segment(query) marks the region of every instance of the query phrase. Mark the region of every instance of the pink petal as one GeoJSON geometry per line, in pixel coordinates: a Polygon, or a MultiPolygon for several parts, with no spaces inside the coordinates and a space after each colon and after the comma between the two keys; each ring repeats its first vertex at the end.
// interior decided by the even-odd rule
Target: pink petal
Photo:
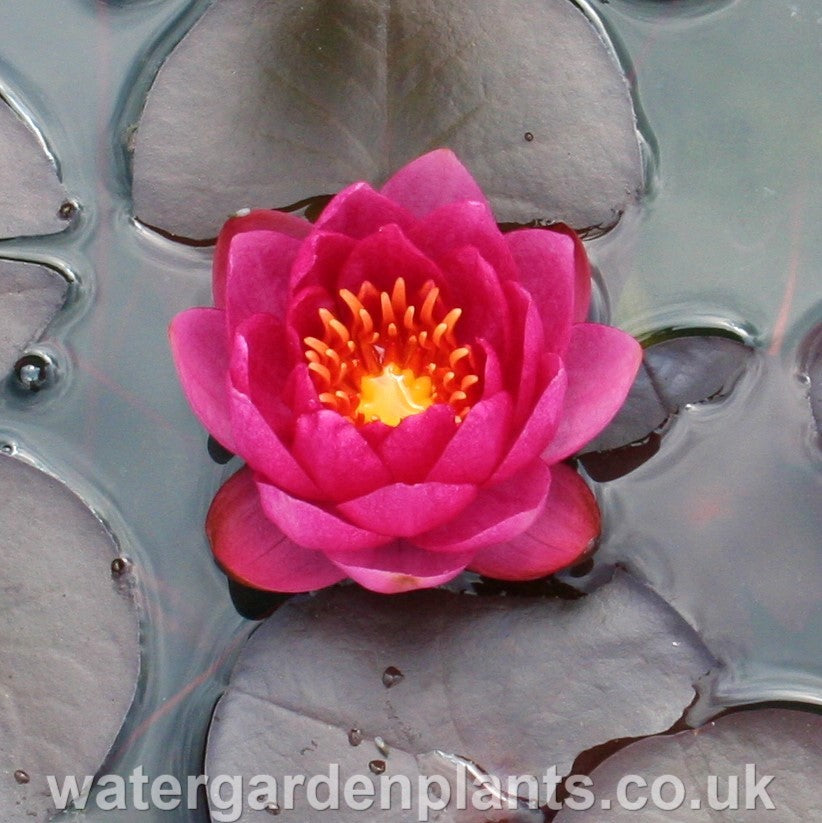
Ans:
{"type": "Polygon", "coordinates": [[[526,229],[509,233],[505,237],[519,270],[519,281],[534,300],[543,324],[544,346],[550,351],[562,354],[567,346],[574,314],[576,272],[574,239],[566,233],[544,229],[526,229]]]}
{"type": "Polygon", "coordinates": [[[413,538],[415,544],[432,551],[447,552],[475,551],[480,548],[512,539],[528,529],[540,513],[548,495],[551,482],[551,470],[538,458],[530,465],[512,477],[498,484],[481,489],[475,501],[452,520],[440,527],[413,538]]]}
{"type": "Polygon", "coordinates": [[[518,279],[518,270],[504,235],[500,231],[486,202],[461,201],[443,205],[419,221],[408,233],[409,239],[428,256],[436,261],[443,257],[453,250],[469,246],[476,248],[480,254],[497,272],[501,280],[518,279]]]}
{"type": "Polygon", "coordinates": [[[453,409],[447,404],[437,403],[430,407],[425,412],[407,417],[397,426],[389,429],[387,434],[375,448],[390,472],[394,481],[411,484],[423,481],[449,441],[458,430],[453,409]]]}
{"type": "Polygon", "coordinates": [[[410,213],[392,200],[373,190],[367,183],[359,182],[348,187],[336,195],[325,208],[315,224],[316,229],[343,234],[356,239],[360,239],[373,233],[386,224],[395,224],[407,229],[415,221],[410,213]]]}
{"type": "Polygon", "coordinates": [[[438,586],[454,578],[465,568],[474,553],[454,554],[431,553],[402,541],[398,541],[375,549],[344,554],[329,553],[329,558],[348,576],[366,588],[380,593],[391,594],[438,586]]]}
{"type": "Polygon", "coordinates": [[[391,537],[361,529],[341,519],[331,511],[290,495],[256,476],[255,481],[265,515],[271,520],[290,538],[300,546],[321,551],[352,551],[376,547],[390,541],[391,537]]]}
{"type": "Polygon", "coordinates": [[[320,552],[305,549],[293,543],[264,515],[251,471],[244,467],[225,483],[214,498],[206,519],[206,531],[217,562],[233,578],[244,584],[257,588],[282,592],[300,592],[327,587],[346,576],[320,552]]]}
{"type": "Polygon", "coordinates": [[[563,359],[569,380],[561,420],[556,434],[543,456],[548,464],[561,460],[574,453],[598,434],[611,420],[622,405],[632,384],[641,363],[642,351],[636,340],[625,332],[609,326],[588,323],[574,325],[568,349],[563,359]]]}
{"type": "Polygon", "coordinates": [[[231,383],[237,391],[246,396],[274,431],[281,433],[291,428],[293,415],[285,396],[287,382],[292,370],[284,325],[271,315],[259,314],[246,319],[236,330],[230,364],[230,375],[231,383]]]}
{"type": "Polygon", "coordinates": [[[288,341],[290,356],[295,359],[305,363],[305,338],[310,336],[322,339],[324,335],[324,326],[319,314],[321,307],[337,314],[337,303],[325,288],[321,286],[309,286],[298,291],[292,298],[288,307],[287,318],[287,326],[290,333],[288,341]]]}
{"type": "Polygon", "coordinates": [[[249,316],[260,313],[270,313],[281,322],[285,317],[291,266],[303,241],[280,233],[268,231],[247,231],[235,235],[226,256],[227,277],[225,291],[225,305],[229,330],[233,329],[249,316]]]}
{"type": "Polygon", "coordinates": [[[177,314],[169,326],[169,338],[173,357],[184,393],[191,407],[205,428],[228,450],[235,451],[236,447],[231,428],[228,398],[228,365],[229,357],[225,325],[225,314],[222,310],[213,308],[192,308],[177,314]]]}
{"type": "Polygon", "coordinates": [[[517,436],[504,459],[492,477],[493,483],[511,476],[540,455],[554,437],[560,422],[567,383],[567,376],[557,355],[546,355],[546,361],[549,365],[551,377],[520,432],[517,436]]]}
{"type": "Polygon", "coordinates": [[[230,391],[231,415],[237,454],[241,456],[255,472],[292,495],[313,500],[324,498],[323,494],[299,464],[248,397],[232,387],[230,391]]]}
{"type": "Polygon", "coordinates": [[[317,412],[301,416],[296,423],[291,451],[295,457],[314,480],[327,498],[335,502],[359,497],[392,481],[390,473],[352,422],[335,411],[328,409],[323,409],[317,412]]]}
{"type": "Polygon", "coordinates": [[[522,580],[535,579],[554,572],[571,564],[587,550],[600,531],[600,515],[595,498],[582,479],[570,468],[562,464],[551,466],[552,482],[545,508],[531,527],[523,534],[507,542],[494,545],[480,550],[470,564],[472,570],[486,576],[508,580],[522,580]]]}
{"type": "Polygon", "coordinates": [[[215,307],[224,308],[226,300],[226,285],[229,274],[229,262],[230,252],[235,236],[248,232],[266,231],[299,239],[306,237],[310,232],[312,227],[308,221],[287,213],[271,210],[254,210],[245,215],[229,218],[223,226],[218,237],[214,253],[212,289],[215,307]]]}
{"type": "Polygon", "coordinates": [[[336,294],[339,274],[345,262],[356,244],[356,240],[346,235],[327,231],[317,231],[304,241],[291,269],[291,291],[296,292],[305,287],[318,286],[326,290],[332,296],[336,294]]]}
{"type": "MultiPolygon", "coordinates": [[[[355,293],[364,281],[370,281],[376,288],[390,293],[398,276],[404,277],[409,298],[428,281],[442,282],[443,276],[439,268],[419,251],[407,238],[397,225],[388,225],[358,243],[341,271],[338,285],[355,293]]],[[[347,322],[350,312],[345,308],[343,322],[347,322]]],[[[340,301],[341,310],[345,305],[340,301]]]]}
{"type": "Polygon", "coordinates": [[[461,308],[463,312],[456,325],[455,332],[458,341],[470,343],[476,339],[485,339],[499,352],[504,352],[510,335],[510,317],[505,309],[506,303],[499,276],[472,246],[452,251],[439,261],[444,276],[443,289],[443,299],[448,309],[461,308]]]}
{"type": "Polygon", "coordinates": [[[445,149],[438,149],[416,159],[395,173],[382,189],[382,194],[403,206],[417,217],[422,217],[442,205],[456,201],[467,200],[485,202],[485,198],[481,190],[468,171],[459,161],[452,151],[445,149]]]}
{"type": "Polygon", "coordinates": [[[511,424],[511,397],[503,391],[476,404],[463,421],[428,475],[427,480],[446,483],[470,483],[481,484],[488,478],[501,458],[511,424]]]}
{"type": "Polygon", "coordinates": [[[509,382],[515,377],[516,383],[510,388],[515,395],[514,414],[514,424],[518,429],[530,414],[534,404],[539,381],[547,353],[543,341],[543,326],[534,301],[530,294],[518,283],[511,282],[504,285],[505,296],[512,321],[512,350],[507,369],[509,382]]]}
{"type": "Polygon", "coordinates": [[[378,489],[365,496],[339,504],[337,508],[346,518],[364,529],[398,537],[408,537],[431,529],[453,518],[476,497],[477,488],[472,485],[425,483],[412,485],[396,483],[378,489]]]}

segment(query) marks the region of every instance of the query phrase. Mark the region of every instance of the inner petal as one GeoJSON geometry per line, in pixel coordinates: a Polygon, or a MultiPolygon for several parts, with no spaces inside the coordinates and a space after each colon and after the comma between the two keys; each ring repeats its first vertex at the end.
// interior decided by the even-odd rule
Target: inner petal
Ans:
{"type": "Polygon", "coordinates": [[[449,404],[453,408],[456,421],[460,423],[481,395],[481,380],[471,346],[460,344],[455,329],[463,310],[445,306],[436,285],[429,280],[413,295],[409,295],[403,278],[397,278],[390,291],[379,291],[370,281],[363,282],[356,294],[344,288],[338,293],[337,312],[323,307],[319,311],[323,337],[306,337],[304,341],[309,370],[322,403],[360,425],[378,421],[394,427],[408,416],[421,413],[435,403],[449,404]]]}

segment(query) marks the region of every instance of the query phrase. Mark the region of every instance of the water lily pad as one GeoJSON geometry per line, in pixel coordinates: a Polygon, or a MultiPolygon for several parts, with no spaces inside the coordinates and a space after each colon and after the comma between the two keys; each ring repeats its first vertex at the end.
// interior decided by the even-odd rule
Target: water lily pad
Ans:
{"type": "Polygon", "coordinates": [[[54,270],[35,264],[0,259],[0,376],[9,371],[26,343],[38,337],[64,302],[68,287],[67,281],[54,270]]]}
{"type": "Polygon", "coordinates": [[[587,810],[563,809],[556,818],[556,823],[575,821],[652,821],[656,823],[708,823],[731,820],[752,823],[775,820],[800,822],[822,819],[822,796],[817,785],[821,762],[819,741],[822,737],[822,716],[809,712],[775,708],[743,711],[725,716],[698,729],[669,736],[648,738],[631,744],[607,760],[591,773],[597,793],[593,807],[587,810]],[[680,781],[685,793],[680,808],[670,809],[675,797],[673,786],[659,783],[664,809],[653,802],[652,787],[664,775],[680,781]],[[618,784],[628,774],[645,781],[646,789],[634,783],[626,793],[632,808],[619,803],[618,784]],[[643,796],[648,800],[643,809],[637,805],[643,796]],[[774,806],[768,809],[766,798],[774,806]]]}
{"type": "Polygon", "coordinates": [[[630,91],[613,51],[601,32],[570,0],[525,0],[471,4],[450,0],[353,0],[343,3],[320,0],[216,0],[159,70],[137,130],[133,168],[135,212],[141,221],[177,235],[196,238],[214,237],[227,215],[244,206],[280,207],[315,194],[334,192],[356,179],[380,180],[417,155],[440,145],[454,149],[490,196],[499,220],[561,219],[577,227],[613,224],[644,184],[630,91]]]}
{"type": "MultiPolygon", "coordinates": [[[[669,728],[693,699],[693,683],[712,663],[690,628],[650,591],[623,574],[619,575],[592,595],[575,601],[467,596],[438,590],[384,598],[350,586],[327,591],[312,598],[294,598],[260,626],[245,647],[234,670],[228,690],[216,708],[210,732],[206,762],[207,773],[241,775],[328,774],[329,764],[338,762],[343,780],[354,774],[368,775],[371,760],[384,760],[387,774],[405,774],[415,781],[438,765],[447,773],[448,758],[461,757],[494,775],[541,775],[553,765],[564,774],[582,749],[614,738],[646,734],[669,728]],[[362,745],[349,744],[349,730],[359,729],[362,745]],[[392,676],[386,685],[388,667],[395,667],[403,677],[392,676]],[[373,741],[383,739],[388,756],[373,741]]],[[[303,822],[321,818],[303,804],[299,816],[303,822]]],[[[334,819],[354,820],[357,813],[340,809],[334,819]]],[[[410,821],[396,810],[380,819],[410,821]]]]}
{"type": "Polygon", "coordinates": [[[89,510],[59,482],[17,459],[0,456],[0,587],[3,617],[0,632],[0,801],[5,821],[45,820],[53,809],[45,775],[55,775],[60,783],[65,775],[92,775],[100,767],[116,736],[134,694],[139,666],[138,629],[134,604],[128,586],[128,572],[114,580],[111,567],[115,552],[112,540],[89,510]]]}
{"type": "Polygon", "coordinates": [[[15,111],[0,98],[0,238],[24,235],[38,235],[59,232],[65,228],[66,223],[59,213],[60,206],[67,199],[67,195],[57,176],[55,167],[38,142],[36,136],[15,111]]]}

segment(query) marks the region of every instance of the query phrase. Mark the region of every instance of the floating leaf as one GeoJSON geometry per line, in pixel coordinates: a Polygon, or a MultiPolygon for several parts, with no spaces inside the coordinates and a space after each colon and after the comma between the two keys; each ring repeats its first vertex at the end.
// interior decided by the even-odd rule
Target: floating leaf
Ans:
{"type": "Polygon", "coordinates": [[[808,384],[808,394],[812,412],[818,433],[822,434],[822,323],[818,323],[806,336],[800,347],[800,369],[807,378],[808,384]]]}
{"type": "Polygon", "coordinates": [[[697,729],[668,736],[649,738],[632,743],[605,761],[591,775],[596,791],[592,808],[585,810],[564,809],[556,816],[556,823],[575,821],[652,821],[656,823],[711,823],[731,820],[752,823],[772,821],[809,821],[822,819],[822,798],[818,786],[822,717],[810,712],[776,708],[735,712],[697,729]],[[673,804],[675,788],[663,776],[681,781],[684,792],[683,802],[675,809],[663,809],[653,802],[652,788],[656,780],[664,805],[673,804]],[[644,808],[627,808],[618,801],[617,786],[627,775],[637,779],[626,792],[629,803],[635,804],[643,797],[647,799],[644,808]],[[775,808],[766,808],[765,796],[775,808]]]}
{"type": "Polygon", "coordinates": [[[2,594],[0,720],[0,804],[4,821],[44,820],[54,809],[45,775],[54,775],[61,785],[64,775],[93,775],[101,765],[114,740],[133,697],[139,668],[138,630],[134,605],[129,589],[127,568],[118,578],[111,567],[115,554],[111,539],[90,511],[59,482],[17,459],[0,456],[0,590],[2,594]]]}
{"type": "Polygon", "coordinates": [[[50,234],[63,230],[66,224],[59,212],[62,203],[66,201],[67,195],[56,174],[54,166],[30,129],[11,107],[0,97],[0,238],[28,235],[50,234]]]}
{"type": "Polygon", "coordinates": [[[56,271],[40,265],[0,259],[0,376],[9,371],[26,344],[40,335],[64,302],[69,284],[56,271]]]}
{"type": "Polygon", "coordinates": [[[449,0],[348,0],[344,3],[324,0],[216,0],[159,70],[136,134],[133,170],[135,213],[143,222],[184,237],[214,237],[227,215],[244,206],[280,207],[311,195],[334,192],[356,179],[382,180],[410,159],[440,145],[454,149],[489,195],[499,220],[561,219],[577,227],[612,224],[644,185],[630,92],[613,50],[600,30],[570,0],[525,0],[470,4],[449,0]]]}
{"type": "MultiPolygon", "coordinates": [[[[562,775],[582,749],[617,737],[642,735],[669,728],[693,699],[693,683],[712,663],[690,628],[649,591],[621,573],[595,593],[576,601],[468,596],[438,590],[383,598],[351,586],[326,591],[312,598],[293,598],[260,626],[245,647],[233,673],[229,689],[216,708],[209,736],[206,772],[252,776],[262,770],[271,775],[328,773],[329,763],[339,763],[343,780],[354,774],[369,774],[369,761],[385,760],[385,775],[403,773],[415,780],[438,764],[445,770],[449,757],[461,757],[498,776],[529,774],[540,776],[554,764],[562,775]],[[403,676],[386,688],[385,672],[397,670],[403,676]],[[360,730],[362,745],[350,745],[350,730],[360,730]],[[389,753],[386,757],[374,741],[381,736],[389,753]]],[[[321,818],[321,813],[301,807],[298,815],[303,822],[321,818]]],[[[336,820],[359,819],[356,812],[335,811],[336,820]]],[[[379,819],[406,820],[397,810],[379,819]]]]}

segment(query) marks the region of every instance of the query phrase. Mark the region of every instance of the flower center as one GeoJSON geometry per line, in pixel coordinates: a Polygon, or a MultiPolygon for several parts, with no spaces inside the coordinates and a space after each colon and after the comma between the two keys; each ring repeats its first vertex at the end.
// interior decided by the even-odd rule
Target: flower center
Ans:
{"type": "Polygon", "coordinates": [[[306,360],[321,402],[360,425],[376,421],[395,426],[408,416],[420,413],[436,403],[447,403],[453,408],[456,421],[461,422],[479,396],[480,384],[471,347],[459,345],[454,329],[463,311],[457,307],[447,311],[441,300],[439,288],[432,282],[427,282],[413,299],[408,298],[404,278],[397,278],[390,292],[380,291],[366,280],[355,294],[346,289],[340,290],[339,295],[347,323],[325,308],[319,310],[323,338],[310,336],[304,339],[306,360]]]}

